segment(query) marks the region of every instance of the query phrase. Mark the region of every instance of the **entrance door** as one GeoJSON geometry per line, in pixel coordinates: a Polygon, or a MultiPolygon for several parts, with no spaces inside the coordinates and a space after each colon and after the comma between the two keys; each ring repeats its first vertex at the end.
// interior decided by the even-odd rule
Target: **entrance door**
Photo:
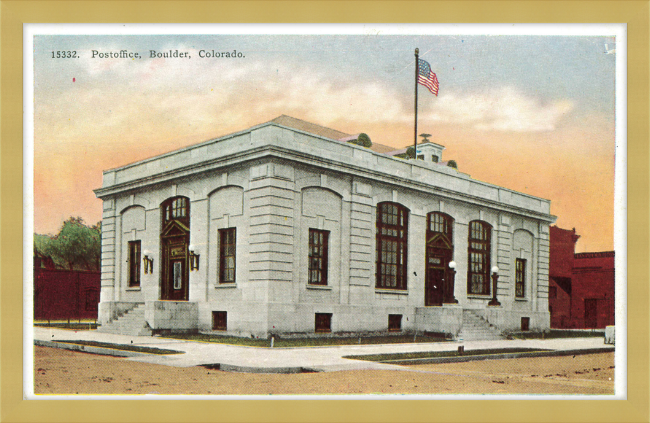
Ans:
{"type": "Polygon", "coordinates": [[[188,280],[189,278],[187,264],[187,244],[184,237],[163,238],[163,266],[161,290],[161,299],[166,300],[187,301],[188,297],[188,280]]]}
{"type": "Polygon", "coordinates": [[[441,306],[443,302],[443,288],[445,272],[443,269],[430,266],[428,266],[425,284],[425,306],[441,306]]]}
{"type": "Polygon", "coordinates": [[[585,328],[597,328],[597,299],[585,299],[585,328]]]}
{"type": "Polygon", "coordinates": [[[454,282],[453,273],[449,271],[448,266],[453,256],[453,219],[447,214],[440,212],[432,212],[427,214],[427,220],[425,262],[425,306],[442,306],[443,303],[457,303],[454,297],[454,282]]]}
{"type": "Polygon", "coordinates": [[[161,289],[161,299],[166,300],[175,300],[179,301],[188,300],[188,263],[187,244],[184,237],[163,238],[163,267],[161,289]]]}
{"type": "Polygon", "coordinates": [[[189,216],[190,206],[189,199],[185,197],[173,197],[163,202],[161,206],[162,222],[161,229],[161,263],[160,298],[164,300],[187,301],[189,296],[189,260],[188,247],[190,236],[190,225],[189,216]]]}

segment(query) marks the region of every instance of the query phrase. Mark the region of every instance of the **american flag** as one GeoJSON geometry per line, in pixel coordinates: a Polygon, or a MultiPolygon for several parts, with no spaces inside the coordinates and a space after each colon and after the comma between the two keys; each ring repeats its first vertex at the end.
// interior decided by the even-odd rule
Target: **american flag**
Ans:
{"type": "Polygon", "coordinates": [[[417,81],[418,83],[427,87],[430,92],[438,97],[439,83],[435,73],[431,72],[430,64],[426,61],[418,58],[418,74],[417,81]]]}

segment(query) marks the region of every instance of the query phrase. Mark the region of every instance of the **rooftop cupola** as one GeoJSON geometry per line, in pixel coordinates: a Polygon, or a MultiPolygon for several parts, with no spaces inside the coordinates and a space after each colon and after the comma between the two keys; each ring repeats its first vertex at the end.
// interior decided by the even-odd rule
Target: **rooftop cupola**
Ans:
{"type": "Polygon", "coordinates": [[[444,146],[429,141],[430,134],[421,134],[423,141],[417,145],[417,150],[416,155],[417,159],[423,160],[426,162],[430,162],[437,163],[442,161],[442,153],[445,148],[444,146]]]}

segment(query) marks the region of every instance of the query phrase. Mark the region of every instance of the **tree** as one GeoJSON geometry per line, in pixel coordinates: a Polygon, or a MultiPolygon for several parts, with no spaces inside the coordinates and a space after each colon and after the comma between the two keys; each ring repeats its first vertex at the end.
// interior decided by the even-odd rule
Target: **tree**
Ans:
{"type": "Polygon", "coordinates": [[[372,144],[370,137],[366,134],[362,133],[358,135],[357,144],[367,148],[371,148],[372,144]]]}
{"type": "Polygon", "coordinates": [[[362,146],[366,148],[371,148],[372,144],[370,137],[366,134],[364,133],[360,133],[356,140],[348,141],[351,143],[362,146]]]}
{"type": "Polygon", "coordinates": [[[415,148],[412,146],[411,146],[407,148],[406,154],[408,158],[414,159],[415,157],[415,148]]]}
{"type": "Polygon", "coordinates": [[[52,258],[57,266],[62,267],[66,267],[72,270],[100,270],[101,248],[101,222],[92,226],[87,226],[81,217],[71,217],[64,222],[60,231],[57,235],[52,237],[34,234],[34,247],[42,253],[52,258]]]}

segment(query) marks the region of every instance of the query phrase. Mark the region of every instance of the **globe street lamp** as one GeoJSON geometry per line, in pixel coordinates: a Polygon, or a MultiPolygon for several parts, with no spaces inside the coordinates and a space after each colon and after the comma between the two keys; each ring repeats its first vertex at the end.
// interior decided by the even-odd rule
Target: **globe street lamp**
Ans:
{"type": "Polygon", "coordinates": [[[493,292],[493,296],[491,300],[488,304],[488,306],[500,306],[500,304],[497,299],[497,288],[498,272],[499,270],[497,266],[495,266],[490,270],[492,270],[493,292]]]}

